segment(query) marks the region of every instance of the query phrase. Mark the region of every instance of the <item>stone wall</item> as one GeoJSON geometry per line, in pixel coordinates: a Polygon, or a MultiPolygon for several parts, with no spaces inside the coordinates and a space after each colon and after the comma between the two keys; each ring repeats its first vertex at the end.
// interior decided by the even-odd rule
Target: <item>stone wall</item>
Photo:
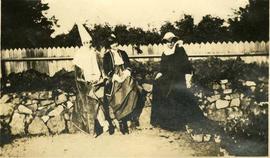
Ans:
{"type": "Polygon", "coordinates": [[[204,93],[204,91],[199,91],[194,94],[198,97],[199,105],[205,116],[214,121],[219,122],[221,126],[223,126],[225,131],[230,132],[236,134],[244,134],[248,136],[252,135],[256,135],[264,137],[267,137],[268,129],[268,100],[262,100],[259,102],[255,95],[256,91],[263,92],[267,86],[263,82],[259,83],[255,83],[254,81],[247,81],[241,80],[243,86],[245,90],[241,91],[238,89],[232,89],[231,82],[226,79],[214,84],[212,88],[213,93],[204,93]]]}
{"type": "Polygon", "coordinates": [[[28,135],[38,135],[59,134],[63,132],[73,132],[69,125],[71,123],[69,122],[75,101],[76,97],[73,93],[66,93],[59,89],[55,91],[42,91],[32,92],[12,93],[3,95],[1,99],[0,108],[0,113],[1,131],[9,131],[11,135],[17,135],[21,136],[28,135]]]}

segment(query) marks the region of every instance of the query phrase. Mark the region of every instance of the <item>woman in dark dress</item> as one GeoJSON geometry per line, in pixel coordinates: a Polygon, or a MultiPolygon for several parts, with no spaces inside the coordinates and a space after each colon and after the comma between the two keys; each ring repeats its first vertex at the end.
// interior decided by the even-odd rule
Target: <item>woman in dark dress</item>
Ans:
{"type": "Polygon", "coordinates": [[[196,102],[191,92],[187,89],[186,84],[185,74],[191,73],[192,67],[188,59],[188,57],[182,45],[182,41],[177,42],[177,37],[172,33],[170,32],[165,34],[163,40],[166,40],[167,45],[168,49],[163,52],[161,59],[160,68],[160,72],[156,75],[156,80],[153,87],[153,98],[152,102],[151,123],[154,126],[158,126],[162,128],[174,130],[183,128],[186,123],[197,117],[203,116],[198,106],[196,106],[196,102]]]}
{"type": "Polygon", "coordinates": [[[115,36],[112,34],[109,40],[111,42],[109,48],[104,55],[103,60],[103,67],[105,75],[107,79],[105,87],[104,105],[108,105],[108,107],[112,108],[113,113],[115,118],[119,122],[120,130],[124,135],[129,132],[128,130],[127,121],[131,121],[132,124],[138,122],[139,113],[143,104],[143,100],[141,98],[142,94],[138,85],[131,75],[131,68],[128,56],[126,52],[118,49],[115,40],[115,36]]]}

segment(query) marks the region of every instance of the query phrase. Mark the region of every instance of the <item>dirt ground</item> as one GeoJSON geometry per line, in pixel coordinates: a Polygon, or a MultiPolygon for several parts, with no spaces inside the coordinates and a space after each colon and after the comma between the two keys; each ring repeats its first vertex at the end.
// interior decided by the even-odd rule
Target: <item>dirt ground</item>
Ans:
{"type": "MultiPolygon", "coordinates": [[[[119,158],[123,157],[132,158],[134,157],[139,158],[149,157],[162,158],[195,156],[267,156],[267,143],[263,143],[259,141],[254,141],[245,139],[243,140],[234,140],[229,136],[223,135],[221,142],[216,142],[212,137],[210,141],[204,142],[196,142],[186,130],[172,132],[158,128],[151,127],[149,123],[150,119],[149,115],[150,109],[146,108],[143,112],[140,123],[141,123],[140,129],[134,130],[128,135],[123,135],[117,130],[113,135],[109,135],[107,131],[96,138],[90,135],[82,133],[70,134],[63,134],[51,136],[41,136],[17,138],[10,143],[0,147],[0,157],[93,157],[104,158],[102,157],[119,158]]],[[[193,124],[193,129],[207,129],[207,124],[202,122],[193,124]]],[[[214,133],[218,130],[212,128],[212,126],[203,133],[207,132],[211,133],[211,129],[214,133]]]]}
{"type": "MultiPolygon", "coordinates": [[[[135,131],[126,136],[119,133],[112,135],[105,133],[96,138],[82,133],[72,134],[65,134],[54,136],[46,136],[27,138],[23,138],[17,139],[12,143],[4,146],[1,150],[0,156],[7,157],[168,157],[191,156],[202,155],[200,154],[205,148],[206,143],[200,143],[201,148],[197,148],[197,146],[192,146],[192,141],[188,134],[184,132],[177,132],[177,133],[165,131],[160,129],[148,129],[146,130],[135,131]]],[[[210,146],[214,143],[208,142],[207,145],[210,146]]],[[[215,152],[213,156],[218,152],[215,152]]]]}

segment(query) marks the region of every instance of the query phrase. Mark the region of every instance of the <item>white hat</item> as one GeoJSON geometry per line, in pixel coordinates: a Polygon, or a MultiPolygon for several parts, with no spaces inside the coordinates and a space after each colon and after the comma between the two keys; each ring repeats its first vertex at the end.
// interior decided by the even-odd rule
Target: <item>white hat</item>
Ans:
{"type": "Polygon", "coordinates": [[[164,35],[163,40],[165,40],[170,41],[175,38],[178,39],[177,35],[176,37],[172,32],[168,32],[164,35]]]}
{"type": "Polygon", "coordinates": [[[90,43],[92,40],[91,36],[89,34],[86,30],[84,26],[81,24],[79,24],[78,27],[79,34],[81,39],[81,41],[83,45],[87,43],[90,43]]]}

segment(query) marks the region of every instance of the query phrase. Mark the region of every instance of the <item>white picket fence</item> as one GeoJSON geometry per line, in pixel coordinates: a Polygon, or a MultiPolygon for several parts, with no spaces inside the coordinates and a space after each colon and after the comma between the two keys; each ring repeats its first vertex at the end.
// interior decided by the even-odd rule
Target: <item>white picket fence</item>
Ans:
{"type": "MultiPolygon", "coordinates": [[[[1,76],[10,74],[12,72],[18,73],[30,69],[34,69],[40,72],[45,73],[51,76],[56,72],[64,68],[68,71],[72,70],[73,65],[72,60],[76,52],[81,47],[72,47],[62,48],[59,47],[55,48],[46,48],[24,49],[11,49],[1,50],[1,76]]],[[[187,53],[190,58],[194,59],[212,56],[218,56],[223,59],[232,58],[239,56],[247,62],[255,62],[259,63],[264,62],[268,62],[269,50],[269,42],[236,42],[201,43],[197,43],[185,44],[184,47],[187,53]]],[[[155,44],[151,45],[145,45],[139,46],[143,53],[142,54],[138,54],[132,45],[119,46],[119,49],[126,51],[131,58],[137,58],[142,61],[149,60],[154,60],[151,58],[156,58],[157,61],[159,56],[160,57],[166,46],[162,44],[155,44]]]]}

